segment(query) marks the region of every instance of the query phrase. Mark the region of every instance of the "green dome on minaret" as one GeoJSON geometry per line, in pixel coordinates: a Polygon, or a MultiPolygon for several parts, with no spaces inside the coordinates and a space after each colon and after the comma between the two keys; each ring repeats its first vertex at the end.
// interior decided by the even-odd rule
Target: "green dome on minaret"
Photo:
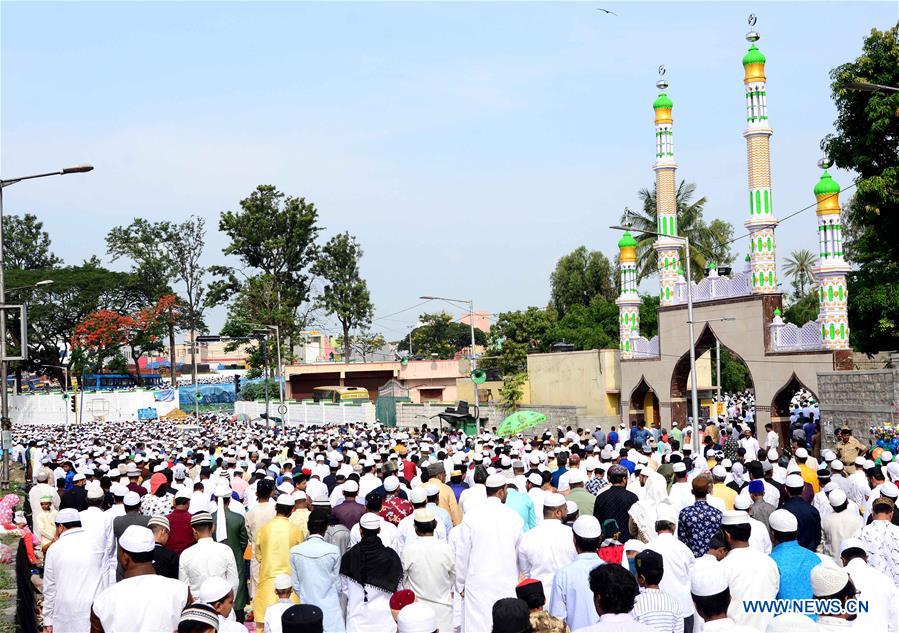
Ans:
{"type": "Polygon", "coordinates": [[[742,62],[743,66],[756,63],[764,64],[767,61],[764,55],[753,43],[747,52],[744,56],[742,62]]]}
{"type": "Polygon", "coordinates": [[[621,239],[620,239],[618,243],[618,247],[621,248],[636,247],[637,243],[635,239],[632,236],[630,232],[625,232],[621,239]]]}
{"type": "Polygon", "coordinates": [[[835,194],[841,191],[840,185],[831,177],[829,173],[825,170],[822,174],[820,179],[814,188],[814,195],[831,194],[835,194]]]}
{"type": "Polygon", "coordinates": [[[665,108],[669,108],[669,109],[673,107],[673,103],[666,93],[661,92],[653,103],[653,109],[665,108]]]}

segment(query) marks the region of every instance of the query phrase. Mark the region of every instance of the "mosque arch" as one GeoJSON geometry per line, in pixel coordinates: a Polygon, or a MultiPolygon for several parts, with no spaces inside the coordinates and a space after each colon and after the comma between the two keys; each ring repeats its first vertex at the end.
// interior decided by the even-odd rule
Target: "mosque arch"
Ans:
{"type": "Polygon", "coordinates": [[[631,393],[628,414],[629,422],[638,422],[642,421],[649,425],[660,422],[659,400],[656,391],[649,385],[644,376],[641,376],[641,379],[631,393]]]}
{"type": "MultiPolygon", "coordinates": [[[[687,419],[691,414],[690,387],[689,382],[690,366],[689,347],[677,361],[674,365],[671,375],[670,387],[671,415],[673,422],[686,423],[687,419]]],[[[755,383],[750,365],[736,352],[717,337],[714,330],[709,323],[705,323],[702,331],[696,341],[695,348],[696,359],[715,347],[716,340],[718,340],[722,349],[728,352],[746,368],[750,382],[754,387],[755,383]]]]}
{"type": "Polygon", "coordinates": [[[782,447],[789,445],[792,435],[790,431],[790,405],[793,397],[801,388],[811,393],[815,400],[819,399],[817,394],[797,377],[794,371],[788,380],[775,394],[771,402],[770,408],[771,424],[780,437],[782,447]]]}

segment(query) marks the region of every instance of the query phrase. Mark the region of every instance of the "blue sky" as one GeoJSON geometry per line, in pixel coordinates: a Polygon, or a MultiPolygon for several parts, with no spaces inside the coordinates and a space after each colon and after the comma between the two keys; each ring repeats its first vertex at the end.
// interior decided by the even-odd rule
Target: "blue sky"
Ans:
{"type": "MultiPolygon", "coordinates": [[[[864,35],[873,27],[888,28],[898,19],[895,2],[871,3],[600,3],[2,3],[0,98],[3,178],[85,162],[96,166],[94,173],[19,184],[5,192],[6,213],[34,212],[44,221],[58,254],[71,263],[104,251],[106,231],[135,217],[179,220],[192,213],[208,218],[208,263],[226,263],[217,218],[263,182],[317,203],[326,237],[348,229],[366,250],[362,265],[379,316],[416,305],[422,293],[474,298],[477,309],[499,312],[548,302],[550,273],[558,257],[581,244],[613,256],[618,235],[608,229],[626,205],[638,208],[637,189],[652,185],[653,142],[652,113],[657,65],[666,64],[674,109],[678,177],[693,181],[707,198],[706,217],[732,221],[740,234],[747,212],[742,71],[747,15],[755,11],[767,66],[775,209],[780,218],[812,202],[820,139],[831,131],[836,112],[829,95],[828,70],[859,55],[864,35]],[[618,16],[599,13],[596,5],[613,10],[618,16]]],[[[784,223],[778,233],[778,255],[816,244],[813,210],[784,223]]],[[[400,338],[426,306],[375,322],[388,338],[400,338]]],[[[225,311],[217,308],[207,319],[216,331],[225,311]]],[[[836,173],[844,186],[852,176],[836,173]]],[[[737,243],[742,261],[746,240],[737,243]]]]}

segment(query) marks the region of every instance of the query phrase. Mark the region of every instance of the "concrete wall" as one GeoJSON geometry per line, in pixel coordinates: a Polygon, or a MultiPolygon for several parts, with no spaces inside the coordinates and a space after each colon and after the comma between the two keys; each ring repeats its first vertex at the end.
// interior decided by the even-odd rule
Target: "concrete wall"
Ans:
{"type": "MultiPolygon", "coordinates": [[[[114,391],[78,394],[79,416],[82,422],[86,422],[103,419],[108,420],[138,420],[137,410],[141,408],[155,407],[160,416],[167,414],[178,406],[178,391],[171,402],[155,402],[153,391],[135,390],[137,391],[114,391]]],[[[63,398],[59,393],[48,394],[18,395],[13,394],[9,396],[10,417],[14,423],[34,424],[75,422],[76,414],[70,411],[71,401],[63,398]]]]}
{"type": "MultiPolygon", "coordinates": [[[[440,405],[405,403],[397,403],[397,428],[420,427],[424,422],[432,427],[440,424],[439,418],[429,419],[445,410],[446,405],[440,405]]],[[[531,404],[521,408],[542,413],[547,416],[547,423],[534,428],[531,434],[537,434],[548,428],[554,428],[558,425],[578,427],[579,412],[578,408],[573,406],[555,406],[535,405],[531,404]]],[[[480,411],[480,418],[488,420],[484,423],[484,427],[497,427],[508,414],[495,406],[481,406],[480,411]]]]}
{"type": "Polygon", "coordinates": [[[617,400],[619,387],[616,358],[618,351],[608,349],[538,354],[528,354],[527,365],[531,402],[546,405],[574,406],[583,410],[585,415],[599,417],[613,417],[618,415],[617,400]]]}
{"type": "Polygon", "coordinates": [[[871,425],[895,420],[894,403],[899,402],[899,353],[892,355],[892,369],[822,372],[818,373],[818,391],[822,430],[822,447],[833,446],[833,434],[836,429],[846,425],[852,429],[854,435],[863,442],[870,443],[871,439],[868,429],[871,425]]]}
{"type": "MultiPolygon", "coordinates": [[[[490,404],[496,405],[500,403],[501,399],[501,395],[502,381],[488,381],[478,386],[479,402],[485,405],[490,404]]],[[[468,378],[459,378],[456,382],[456,401],[462,401],[473,402],[473,382],[468,378]]],[[[528,405],[531,401],[529,382],[526,381],[522,386],[522,397],[519,403],[521,405],[528,405]]]]}

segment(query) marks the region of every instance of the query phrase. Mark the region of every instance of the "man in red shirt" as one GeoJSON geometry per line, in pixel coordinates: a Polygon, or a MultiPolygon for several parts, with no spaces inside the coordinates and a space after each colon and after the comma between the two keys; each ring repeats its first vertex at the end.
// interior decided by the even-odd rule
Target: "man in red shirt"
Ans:
{"type": "Polygon", "coordinates": [[[188,509],[190,501],[190,491],[186,488],[181,488],[175,494],[173,511],[165,517],[169,520],[169,537],[165,547],[179,555],[183,551],[195,543],[191,523],[191,515],[188,509]]]}

